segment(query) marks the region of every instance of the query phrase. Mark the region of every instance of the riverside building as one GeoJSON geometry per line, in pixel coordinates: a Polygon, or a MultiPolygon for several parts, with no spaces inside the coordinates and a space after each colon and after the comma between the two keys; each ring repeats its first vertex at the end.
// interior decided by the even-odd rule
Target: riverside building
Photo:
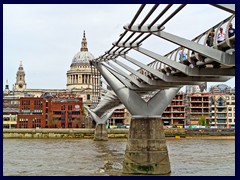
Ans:
{"type": "MultiPolygon", "coordinates": [[[[3,128],[32,128],[39,127],[43,128],[46,127],[57,128],[90,127],[94,126],[95,122],[89,122],[92,120],[85,113],[82,107],[82,103],[90,106],[94,103],[98,102],[100,93],[104,93],[104,89],[101,89],[100,80],[100,75],[96,68],[93,67],[89,62],[94,59],[93,54],[88,51],[86,35],[84,31],[80,49],[73,57],[70,65],[70,69],[66,72],[66,78],[67,80],[65,89],[32,89],[28,88],[24,68],[21,60],[16,75],[16,81],[11,91],[7,82],[3,94],[4,105],[3,112],[4,112],[3,119],[3,128]],[[40,109],[36,109],[37,106],[32,106],[31,104],[36,102],[41,100],[42,106],[40,109]],[[78,113],[67,108],[72,106],[73,110],[76,105],[81,107],[78,113]],[[65,110],[58,109],[63,100],[64,102],[65,110]],[[26,101],[30,102],[30,105],[22,104],[20,104],[26,101]],[[70,105],[74,101],[73,98],[79,103],[70,105]],[[51,102],[53,103],[51,107],[56,109],[49,110],[51,102]],[[61,114],[65,112],[65,116],[61,114]],[[49,97],[53,98],[50,101],[49,97]],[[38,114],[35,113],[39,110],[38,114]],[[60,117],[58,113],[61,113],[60,117]],[[45,107],[45,102],[46,104],[46,110],[45,107]]],[[[124,109],[118,109],[113,115],[109,122],[113,126],[120,126],[124,125],[124,109]]]]}

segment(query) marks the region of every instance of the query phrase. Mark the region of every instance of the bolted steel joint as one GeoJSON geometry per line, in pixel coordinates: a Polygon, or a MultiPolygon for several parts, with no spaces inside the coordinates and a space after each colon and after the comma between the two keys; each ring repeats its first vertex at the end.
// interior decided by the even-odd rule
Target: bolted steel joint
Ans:
{"type": "Polygon", "coordinates": [[[161,31],[165,29],[165,27],[163,26],[159,28],[157,27],[160,25],[151,26],[153,27],[149,28],[149,25],[145,25],[139,28],[139,25],[134,25],[130,28],[129,29],[129,24],[128,24],[124,26],[124,29],[129,31],[143,33],[148,33],[157,32],[161,31]]]}
{"type": "Polygon", "coordinates": [[[120,43],[115,42],[111,44],[118,47],[132,48],[135,48],[141,46],[141,42],[140,44],[136,43],[124,43],[118,42],[120,43]]]}

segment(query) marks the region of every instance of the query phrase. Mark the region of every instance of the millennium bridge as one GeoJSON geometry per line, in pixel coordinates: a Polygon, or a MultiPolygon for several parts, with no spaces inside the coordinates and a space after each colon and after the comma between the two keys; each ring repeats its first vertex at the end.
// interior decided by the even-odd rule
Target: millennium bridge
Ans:
{"type": "MultiPolygon", "coordinates": [[[[161,116],[163,112],[170,103],[180,89],[185,85],[198,85],[203,88],[206,82],[224,82],[235,76],[235,35],[229,38],[228,31],[229,25],[235,21],[235,5],[231,4],[209,4],[214,8],[219,8],[222,12],[226,11],[231,14],[229,17],[214,25],[193,39],[187,39],[171,33],[167,31],[168,23],[180,12],[188,5],[184,4],[180,4],[176,6],[172,4],[162,5],[157,4],[153,5],[148,5],[142,4],[139,8],[135,15],[129,23],[123,26],[124,30],[116,41],[112,43],[112,47],[101,56],[90,62],[92,67],[97,70],[92,71],[94,77],[101,75],[112,89],[102,96],[96,99],[95,104],[91,107],[85,106],[89,113],[96,123],[95,136],[94,140],[107,140],[106,122],[116,108],[123,105],[131,114],[131,121],[123,165],[123,173],[130,174],[140,174],[163,175],[169,174],[171,170],[161,116]],[[160,38],[174,44],[178,47],[166,54],[162,55],[142,47],[149,37],[154,38],[160,38]],[[225,40],[219,43],[217,41],[217,35],[222,27],[225,27],[224,31],[226,35],[225,40]],[[213,28],[216,32],[211,46],[207,45],[208,37],[213,28]],[[128,54],[135,51],[142,54],[144,58],[133,57],[128,54]],[[186,60],[179,61],[179,52],[186,51],[186,60]],[[146,63],[145,58],[152,59],[151,63],[146,63]],[[144,18],[138,23],[136,23],[140,16],[144,18]],[[147,6],[151,6],[150,10],[144,11],[147,6]],[[138,70],[134,70],[133,65],[138,67],[138,70]],[[165,6],[160,10],[158,8],[162,6],[165,6]]],[[[195,21],[190,24],[183,24],[178,27],[188,31],[188,26],[194,26],[195,21]]],[[[159,43],[155,46],[163,47],[164,43],[159,43]]],[[[98,89],[95,93],[100,94],[98,89]]]]}

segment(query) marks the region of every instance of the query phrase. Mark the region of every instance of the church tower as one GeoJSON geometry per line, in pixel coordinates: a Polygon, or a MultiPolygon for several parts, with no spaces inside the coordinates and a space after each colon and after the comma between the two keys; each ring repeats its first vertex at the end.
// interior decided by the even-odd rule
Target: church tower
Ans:
{"type": "Polygon", "coordinates": [[[14,87],[14,91],[24,91],[26,89],[25,74],[22,63],[22,61],[20,61],[20,65],[17,72],[16,77],[16,82],[14,87]]]}

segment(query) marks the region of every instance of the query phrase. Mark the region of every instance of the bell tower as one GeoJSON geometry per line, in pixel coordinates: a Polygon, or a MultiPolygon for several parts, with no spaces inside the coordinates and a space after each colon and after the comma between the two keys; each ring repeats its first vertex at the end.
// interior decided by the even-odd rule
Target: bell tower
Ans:
{"type": "Polygon", "coordinates": [[[20,61],[20,65],[16,74],[16,81],[14,89],[14,91],[22,91],[26,89],[25,74],[22,63],[22,61],[20,61]]]}

